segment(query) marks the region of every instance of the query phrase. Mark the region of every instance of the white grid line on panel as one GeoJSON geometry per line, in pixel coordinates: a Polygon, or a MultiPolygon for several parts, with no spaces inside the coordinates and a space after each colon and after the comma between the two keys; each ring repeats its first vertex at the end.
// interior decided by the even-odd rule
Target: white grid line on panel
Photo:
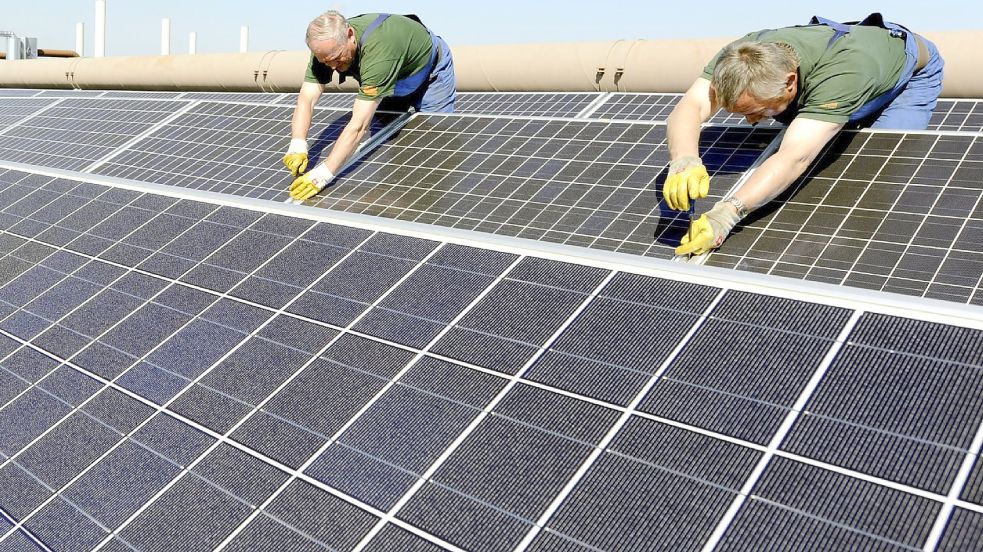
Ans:
{"type": "Polygon", "coordinates": [[[184,114],[194,107],[197,102],[191,101],[168,116],[155,124],[152,125],[126,142],[117,147],[107,155],[89,165],[79,171],[85,173],[90,173],[111,160],[117,156],[167,124],[184,114]]]}
{"type": "MultiPolygon", "coordinates": [[[[972,472],[975,463],[980,459],[981,449],[983,449],[983,424],[981,424],[977,431],[968,451],[967,450],[958,472],[946,497],[924,547],[925,551],[934,551],[939,544],[956,505],[965,506],[959,498],[963,492],[972,472]]],[[[978,513],[983,513],[983,506],[972,509],[978,513]]]]}
{"type": "Polygon", "coordinates": [[[780,427],[770,441],[767,448],[726,512],[703,547],[704,552],[711,552],[718,546],[724,534],[730,526],[745,501],[751,494],[755,486],[799,416],[803,411],[831,365],[864,312],[855,309],[821,362],[789,411],[780,427]]]}
{"type": "MultiPolygon", "coordinates": [[[[363,550],[384,525],[395,520],[398,513],[433,476],[447,460],[492,412],[492,411],[519,382],[536,361],[585,309],[589,306],[616,274],[611,271],[581,303],[578,307],[554,332],[546,341],[516,373],[507,378],[508,382],[484,407],[471,421],[468,425],[389,510],[377,524],[352,551],[356,552],[363,550]]],[[[426,352],[442,336],[438,336],[425,348],[426,352]]],[[[466,314],[467,310],[461,316],[444,330],[448,330],[466,314]]],[[[521,257],[508,269],[510,270],[523,258],[521,257]]],[[[468,308],[478,303],[479,298],[468,308]]],[[[497,280],[489,289],[498,283],[497,280]]],[[[508,275],[508,270],[502,276],[508,275]]]]}
{"type": "Polygon", "coordinates": [[[0,136],[4,136],[8,132],[13,129],[21,126],[32,119],[48,111],[64,101],[64,98],[56,98],[52,99],[52,103],[25,117],[4,129],[0,130],[0,136]]]}
{"type": "Polygon", "coordinates": [[[551,518],[599,458],[637,409],[646,395],[664,374],[703,325],[728,291],[721,289],[688,331],[680,340],[662,363],[649,378],[647,382],[621,413],[619,417],[591,453],[582,463],[573,476],[555,497],[515,548],[517,552],[525,551],[532,543],[541,530],[546,528],[551,518]]]}

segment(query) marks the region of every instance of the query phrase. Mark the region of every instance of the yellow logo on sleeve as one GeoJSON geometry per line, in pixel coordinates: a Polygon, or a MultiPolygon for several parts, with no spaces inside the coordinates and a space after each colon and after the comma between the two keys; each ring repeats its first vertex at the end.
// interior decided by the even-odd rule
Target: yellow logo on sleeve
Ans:
{"type": "Polygon", "coordinates": [[[374,97],[378,95],[379,93],[378,87],[374,86],[364,87],[361,90],[362,93],[367,96],[374,97]]]}
{"type": "Polygon", "coordinates": [[[823,109],[832,110],[832,109],[836,109],[838,106],[838,102],[835,101],[833,102],[826,103],[819,106],[823,109]]]}

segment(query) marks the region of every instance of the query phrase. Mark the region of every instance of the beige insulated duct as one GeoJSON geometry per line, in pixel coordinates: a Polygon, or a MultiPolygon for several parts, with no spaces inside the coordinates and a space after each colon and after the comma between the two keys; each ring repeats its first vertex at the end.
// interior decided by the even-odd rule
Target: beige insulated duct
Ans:
{"type": "MultiPolygon", "coordinates": [[[[697,77],[705,64],[729,38],[694,40],[649,40],[519,45],[462,46],[453,48],[459,91],[592,91],[683,92],[697,77]]],[[[85,58],[73,60],[29,60],[0,63],[0,87],[165,90],[271,91],[278,92],[297,91],[310,55],[305,51],[270,51],[264,53],[189,55],[137,57],[85,58]]],[[[978,69],[978,52],[983,51],[983,31],[925,33],[939,46],[946,61],[945,97],[983,97],[983,77],[978,69]]],[[[354,81],[350,80],[344,86],[330,85],[332,90],[354,90],[354,81]]]]}

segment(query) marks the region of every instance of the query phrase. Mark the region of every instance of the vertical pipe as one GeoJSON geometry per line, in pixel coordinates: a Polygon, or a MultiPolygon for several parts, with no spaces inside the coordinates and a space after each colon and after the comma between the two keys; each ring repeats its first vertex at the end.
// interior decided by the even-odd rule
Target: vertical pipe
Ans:
{"type": "Polygon", "coordinates": [[[170,18],[162,18],[161,23],[161,55],[170,55],[170,18]]]}
{"type": "Polygon", "coordinates": [[[84,56],[84,22],[76,22],[76,44],[75,48],[79,56],[84,56]]]}
{"type": "Polygon", "coordinates": [[[20,53],[21,49],[21,45],[19,37],[11,33],[7,38],[6,57],[7,60],[16,60],[21,59],[20,53]]]}
{"type": "Polygon", "coordinates": [[[94,43],[94,57],[105,57],[106,53],[106,0],[95,0],[95,7],[94,43]]]}
{"type": "Polygon", "coordinates": [[[190,32],[189,37],[189,54],[196,54],[196,32],[190,32]]]}
{"type": "Polygon", "coordinates": [[[239,53],[246,53],[248,48],[248,35],[249,33],[248,26],[242,26],[240,32],[240,42],[239,53]]]}

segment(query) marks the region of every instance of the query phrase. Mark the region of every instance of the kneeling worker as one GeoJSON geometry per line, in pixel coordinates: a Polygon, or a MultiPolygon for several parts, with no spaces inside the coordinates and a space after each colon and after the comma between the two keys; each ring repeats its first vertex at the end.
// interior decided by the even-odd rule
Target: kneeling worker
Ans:
{"type": "Polygon", "coordinates": [[[304,200],[318,193],[333,179],[369,130],[372,119],[381,100],[388,98],[401,108],[414,107],[417,111],[452,112],[456,97],[456,83],[450,49],[444,41],[429,30],[414,16],[382,14],[366,14],[347,19],[337,12],[329,11],[314,19],[308,26],[305,40],[312,53],[292,119],[292,140],[283,162],[296,178],[290,186],[291,198],[304,200]],[[339,72],[341,83],[349,76],[359,82],[359,90],[353,106],[351,119],[339,135],[325,160],[305,174],[308,162],[307,136],[311,123],[314,106],[334,72],[339,72]]]}
{"type": "Polygon", "coordinates": [[[809,25],[753,32],[721,49],[670,114],[667,131],[670,154],[669,175],[664,184],[664,198],[669,208],[686,211],[690,200],[708,196],[709,176],[699,157],[698,143],[702,124],[719,108],[742,115],[753,125],[770,116],[788,126],[779,149],[759,167],[734,195],[714,205],[712,209],[693,222],[675,254],[702,254],[721,245],[736,224],[750,212],[772,200],[803,174],[827,143],[843,128],[926,129],[942,87],[943,62],[934,44],[899,25],[885,22],[877,13],[856,25],[846,25],[814,17],[809,25]]]}

